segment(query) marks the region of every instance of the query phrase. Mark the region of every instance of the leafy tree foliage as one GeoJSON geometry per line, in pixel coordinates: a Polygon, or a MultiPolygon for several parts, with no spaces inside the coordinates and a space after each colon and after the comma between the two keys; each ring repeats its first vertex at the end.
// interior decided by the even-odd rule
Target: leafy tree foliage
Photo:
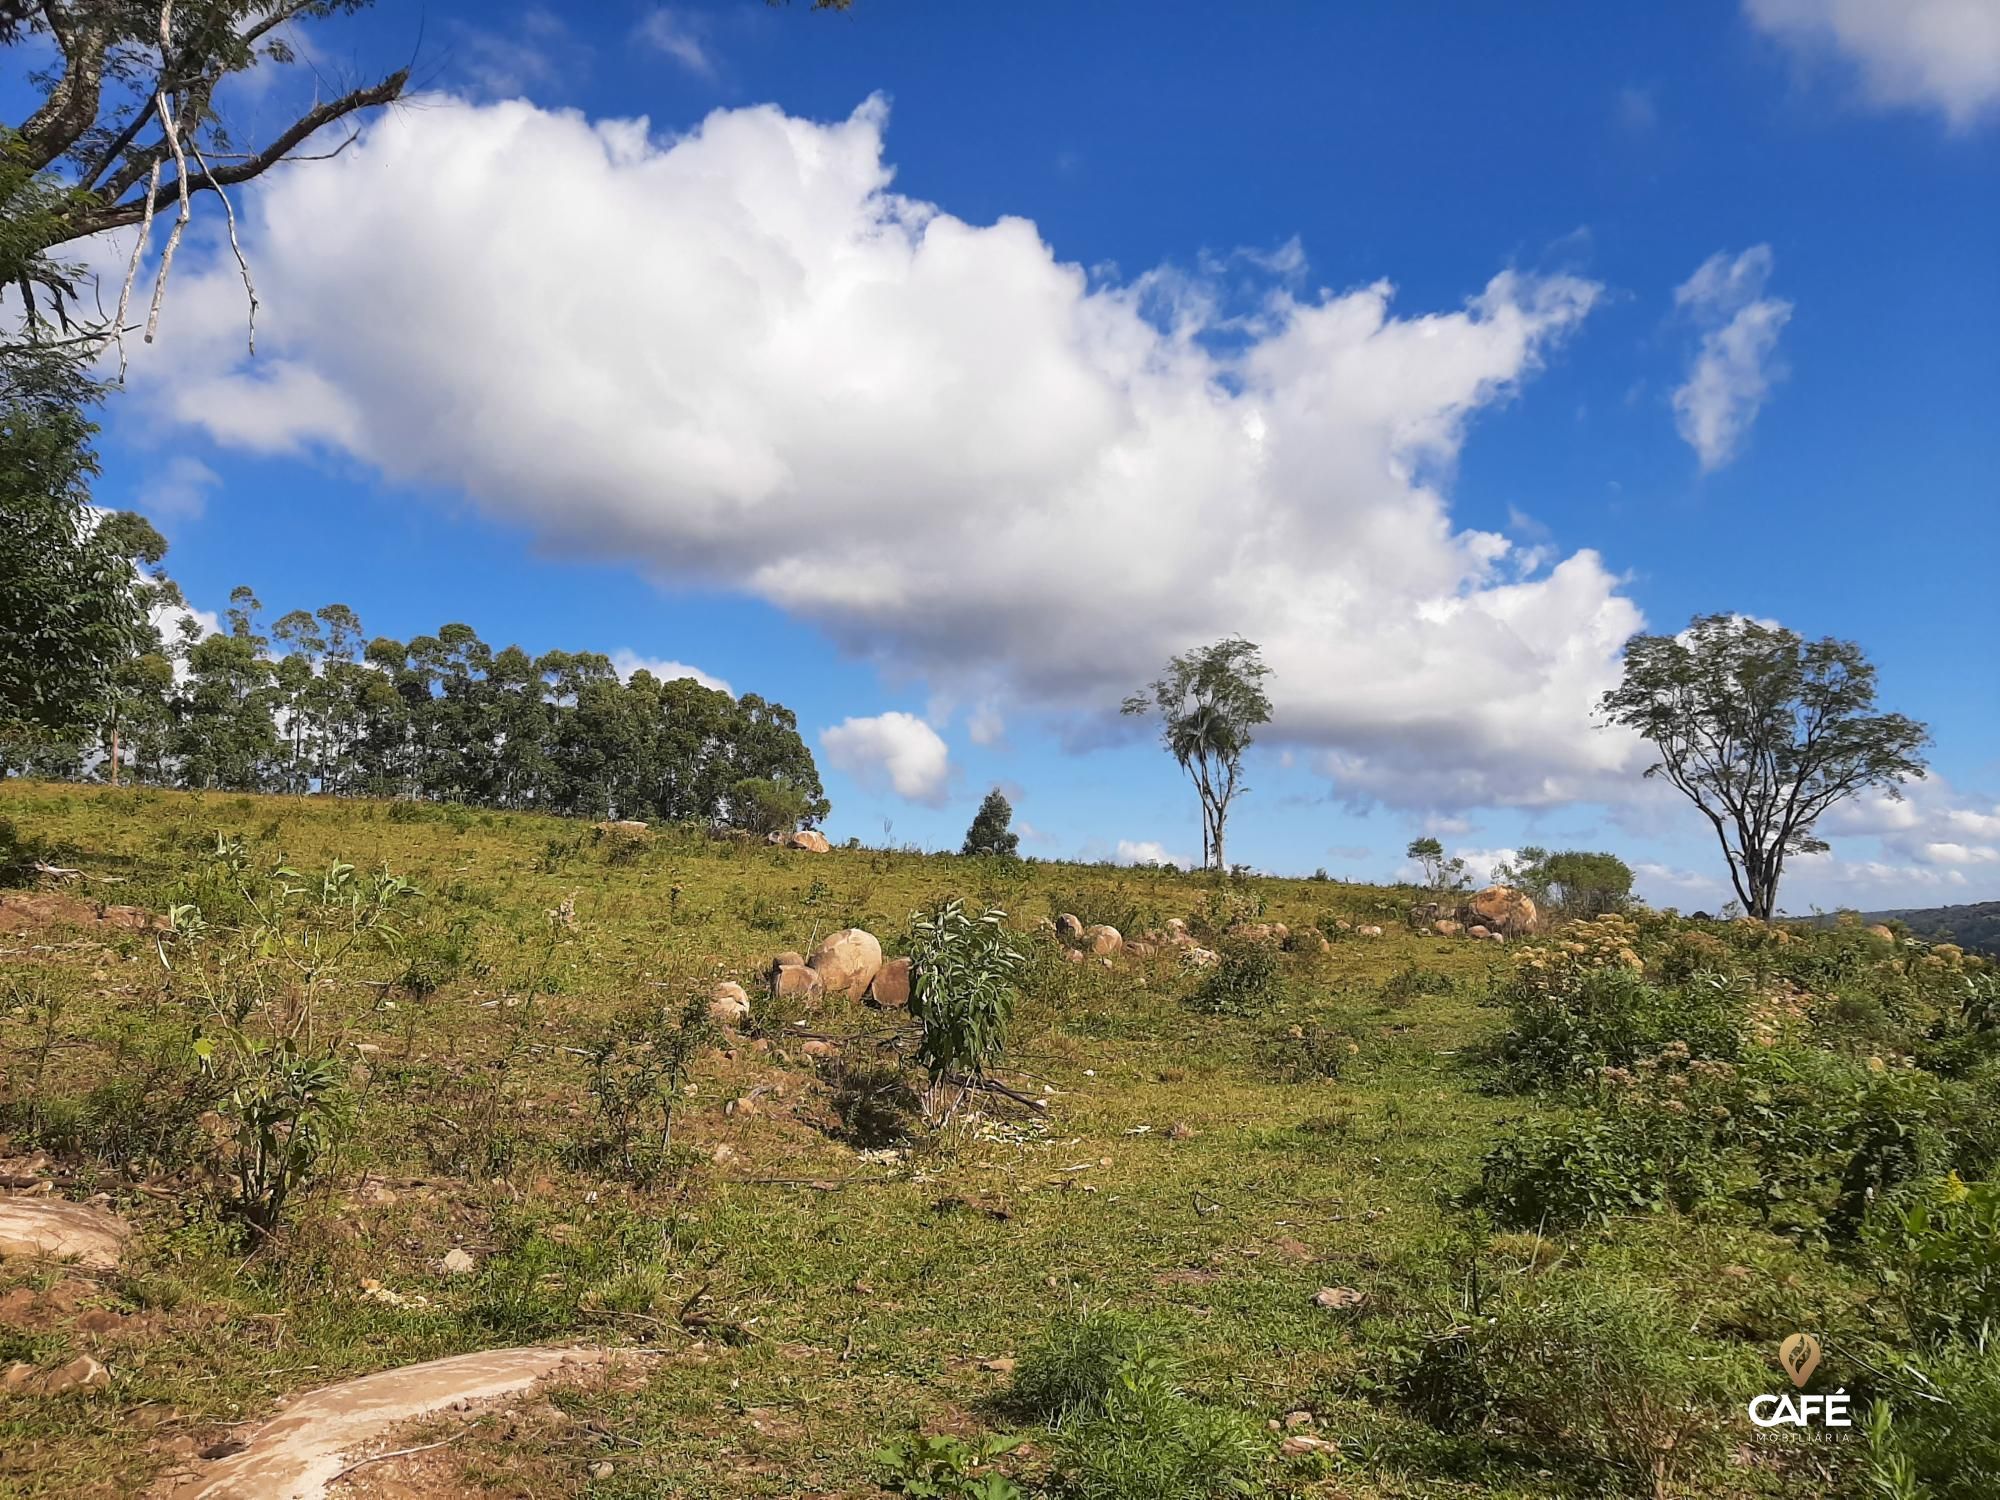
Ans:
{"type": "Polygon", "coordinates": [[[1901,714],[1875,714],[1876,671],[1854,643],[1828,638],[1809,643],[1793,632],[1731,615],[1697,617],[1682,635],[1636,636],[1626,644],[1623,682],[1601,700],[1608,720],[1636,730],[1652,743],[1661,758],[1645,774],[1663,776],[1703,812],[1724,851],[1736,893],[1746,914],[1768,920],[1773,914],[1787,856],[1827,849],[1813,831],[1820,816],[1836,803],[1875,786],[1897,797],[1900,782],[1923,775],[1927,728],[1901,714]]]}
{"type": "Polygon", "coordinates": [[[1018,854],[1019,835],[1010,830],[1012,805],[999,789],[995,788],[986,795],[968,831],[961,852],[966,855],[987,855],[1012,857],[1018,854]]]}
{"type": "Polygon", "coordinates": [[[1605,852],[1563,851],[1554,853],[1537,846],[1525,846],[1514,863],[1495,868],[1496,880],[1526,891],[1538,903],[1573,917],[1592,918],[1623,909],[1629,901],[1634,878],[1631,870],[1619,856],[1605,852]]]}
{"type": "Polygon", "coordinates": [[[1433,836],[1424,836],[1411,841],[1406,850],[1406,857],[1417,863],[1422,871],[1425,886],[1431,891],[1441,894],[1463,889],[1470,884],[1463,858],[1447,858],[1441,842],[1433,836]]]}
{"type": "Polygon", "coordinates": [[[8,359],[51,340],[84,354],[116,335],[124,297],[113,314],[81,309],[82,273],[56,254],[62,247],[117,228],[171,219],[153,301],[156,310],[171,256],[196,201],[249,181],[299,152],[326,127],[397,99],[408,80],[407,68],[317,102],[260,143],[236,140],[217,106],[222,81],[261,66],[298,61],[291,38],[302,25],[364,9],[371,0],[44,0],[37,4],[0,4],[0,46],[35,42],[53,54],[53,62],[27,72],[35,100],[20,122],[0,127],[0,284],[22,297],[21,341],[3,346],[8,359]]]}
{"type": "Polygon", "coordinates": [[[1270,721],[1271,706],[1262,684],[1269,671],[1256,644],[1240,638],[1230,638],[1172,657],[1165,674],[1122,704],[1124,714],[1143,715],[1157,711],[1161,718],[1163,743],[1196,785],[1203,813],[1203,855],[1205,867],[1225,871],[1224,828],[1230,803],[1242,791],[1241,762],[1257,727],[1270,721]]]}
{"type": "MultiPolygon", "coordinates": [[[[736,699],[686,678],[664,683],[642,671],[622,682],[604,655],[555,651],[534,659],[517,647],[491,648],[466,624],[450,624],[405,643],[383,637],[367,640],[359,617],[346,604],[289,613],[265,630],[260,600],[243,587],[233,593],[225,630],[204,635],[189,616],[172,643],[153,633],[113,673],[131,778],[197,788],[406,797],[599,817],[614,816],[735,826],[761,833],[818,822],[830,807],[792,711],[750,693],[736,699]]],[[[113,721],[93,719],[86,732],[14,762],[42,774],[107,774],[113,721]]]]}
{"type": "Polygon", "coordinates": [[[37,735],[70,735],[93,721],[121,694],[120,671],[152,638],[147,611],[160,592],[138,568],[161,560],[165,544],[151,526],[134,514],[102,515],[90,507],[88,482],[97,470],[87,409],[96,389],[63,360],[12,361],[0,369],[0,731],[18,745],[37,735]]]}

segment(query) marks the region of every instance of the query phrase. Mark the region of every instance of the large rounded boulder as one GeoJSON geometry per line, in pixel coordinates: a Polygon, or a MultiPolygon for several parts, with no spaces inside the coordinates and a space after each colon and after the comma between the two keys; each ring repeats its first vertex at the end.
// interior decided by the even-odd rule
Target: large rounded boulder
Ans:
{"type": "Polygon", "coordinates": [[[830,933],[812,953],[808,963],[817,972],[826,995],[857,999],[865,995],[883,964],[882,946],[872,934],[856,927],[830,933]]]}
{"type": "Polygon", "coordinates": [[[1092,954],[1099,956],[1110,956],[1122,952],[1125,946],[1124,938],[1116,928],[1105,924],[1097,924],[1086,929],[1084,936],[1092,954]]]}
{"type": "Polygon", "coordinates": [[[1539,924],[1539,915],[1532,899],[1522,892],[1513,888],[1495,885],[1483,889],[1470,898],[1465,919],[1469,925],[1476,923],[1506,935],[1513,936],[1534,932],[1539,924]]]}

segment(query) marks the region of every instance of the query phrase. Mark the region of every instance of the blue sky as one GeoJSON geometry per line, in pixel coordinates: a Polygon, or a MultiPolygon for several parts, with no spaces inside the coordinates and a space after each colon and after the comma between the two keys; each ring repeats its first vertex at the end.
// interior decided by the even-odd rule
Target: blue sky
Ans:
{"type": "MultiPolygon", "coordinates": [[[[1267,645],[1279,711],[1231,824],[1231,856],[1271,870],[1382,877],[1426,828],[1475,860],[1531,842],[1616,848],[1660,903],[1719,905],[1719,864],[1690,811],[1636,782],[1641,752],[1589,724],[1624,634],[1726,609],[1859,640],[1880,665],[1885,702],[1932,724],[1936,775],[1899,808],[1867,804],[1829,823],[1836,854],[1798,870],[1785,904],[1915,904],[2000,897],[2000,774],[1991,535],[2000,470],[2000,6],[1991,0],[1772,0],[1651,6],[944,5],[862,0],[845,16],[744,5],[383,4],[312,39],[314,67],[334,80],[416,59],[428,96],[382,120],[337,161],[293,167],[239,204],[264,300],[257,360],[243,356],[240,290],[211,213],[198,223],[162,326],[108,417],[102,498],[154,514],[192,604],[211,610],[249,581],[272,612],[347,601],[372,631],[403,637],[462,619],[493,641],[671,659],[794,706],[828,777],[834,836],[954,845],[987,786],[1005,785],[1045,856],[1199,851],[1193,796],[1149,736],[1108,712],[1168,652],[1238,629],[1267,645]]],[[[245,135],[297,102],[298,78],[235,99],[245,135]]]]}

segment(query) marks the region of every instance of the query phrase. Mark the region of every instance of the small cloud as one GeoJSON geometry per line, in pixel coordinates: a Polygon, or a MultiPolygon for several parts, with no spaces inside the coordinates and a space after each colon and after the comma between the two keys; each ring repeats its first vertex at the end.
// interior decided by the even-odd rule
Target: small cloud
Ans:
{"type": "Polygon", "coordinates": [[[637,35],[641,40],[701,77],[714,78],[716,71],[715,62],[700,33],[703,28],[700,20],[670,6],[663,6],[651,12],[639,25],[637,35]]]}
{"type": "Polygon", "coordinates": [[[1005,731],[1004,720],[997,706],[988,699],[976,705],[968,717],[967,734],[974,744],[985,746],[997,744],[1004,739],[1005,731]]]}
{"type": "Polygon", "coordinates": [[[1114,862],[1123,865],[1171,865],[1185,869],[1191,867],[1193,862],[1188,856],[1169,852],[1160,842],[1151,840],[1140,841],[1119,839],[1112,857],[1114,862]]]}
{"type": "Polygon", "coordinates": [[[735,696],[733,689],[727,681],[696,667],[676,660],[643,657],[629,648],[622,648],[611,655],[612,666],[622,680],[629,680],[633,674],[643,669],[660,682],[689,678],[708,688],[735,696]]]}
{"type": "Polygon", "coordinates": [[[1678,432],[1697,453],[1703,472],[1721,468],[1737,455],[1771,387],[1785,373],[1775,356],[1778,338],[1793,309],[1790,302],[1763,295],[1774,264],[1769,245],[1757,245],[1732,258],[1724,251],[1712,256],[1675,293],[1675,306],[1704,331],[1686,379],[1671,397],[1678,432]]]}
{"type": "Polygon", "coordinates": [[[221,483],[220,476],[200,460],[187,456],[176,456],[145,480],[135,496],[135,507],[151,516],[164,519],[196,519],[204,513],[209,492],[221,483]]]}
{"type": "Polygon", "coordinates": [[[1615,104],[1615,118],[1622,128],[1636,134],[1652,133],[1659,125],[1657,88],[1628,85],[1619,90],[1615,104]]]}
{"type": "Polygon", "coordinates": [[[948,746],[932,727],[921,718],[900,710],[872,717],[850,718],[821,732],[820,743],[829,763],[869,788],[887,786],[904,799],[936,807],[944,802],[950,770],[948,746]]]}

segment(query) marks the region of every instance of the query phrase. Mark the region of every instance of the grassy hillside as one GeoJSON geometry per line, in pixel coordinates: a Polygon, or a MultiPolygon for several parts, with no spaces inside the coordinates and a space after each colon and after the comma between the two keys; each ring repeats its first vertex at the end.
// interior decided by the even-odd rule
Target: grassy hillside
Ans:
{"type": "MultiPolygon", "coordinates": [[[[99,1357],[109,1386],[66,1396],[0,1398],[0,1494],[82,1496],[165,1492],[289,1393],[443,1354],[523,1343],[593,1341],[659,1350],[647,1366],[398,1439],[426,1451],[356,1471],[334,1493],[719,1497],[1012,1492],[1149,1500],[1181,1495],[1462,1496],[1860,1493],[1871,1439],[1754,1429],[1742,1402],[1784,1385],[1772,1352],[1794,1330],[1815,1330],[1828,1352],[1812,1388],[1894,1396],[1901,1362],[1955,1348],[1856,1225],[1875,1201],[1983,1176],[1991,1155],[1984,967],[1839,933],[1609,921],[1510,946],[1423,936],[1401,919],[1414,891],[855,851],[817,855],[666,832],[628,840],[559,820],[421,806],[1,784],[0,1178],[112,1204],[138,1228],[125,1268],[100,1276],[0,1260],[0,1365],[99,1357]],[[900,952],[912,910],[951,894],[1004,907],[1030,957],[1002,1081],[938,1130],[914,1107],[916,1023],[851,1001],[780,1006],[758,982],[770,955],[860,925],[900,952]],[[330,1144],[264,1233],[244,1181],[277,1036],[323,1072],[330,1144]],[[1075,964],[1035,924],[1062,912],[1138,934],[1181,917],[1224,953],[1220,983],[1172,950],[1075,964]],[[876,1451],[915,1434],[1023,1438],[984,1479],[921,1481],[922,1453],[876,1451]],[[684,1075],[670,1072],[683,1007],[731,976],[758,998],[748,1030],[695,1039],[684,1075]],[[1308,934],[1284,952],[1224,931],[1248,917],[1308,934]],[[29,884],[34,860],[84,873],[68,885],[29,884]],[[1868,1145],[1901,1120],[1921,1125],[1892,1152],[1868,1145]]],[[[1916,1402],[1901,1441],[1924,1474],[1944,1439],[1916,1402]]]]}

